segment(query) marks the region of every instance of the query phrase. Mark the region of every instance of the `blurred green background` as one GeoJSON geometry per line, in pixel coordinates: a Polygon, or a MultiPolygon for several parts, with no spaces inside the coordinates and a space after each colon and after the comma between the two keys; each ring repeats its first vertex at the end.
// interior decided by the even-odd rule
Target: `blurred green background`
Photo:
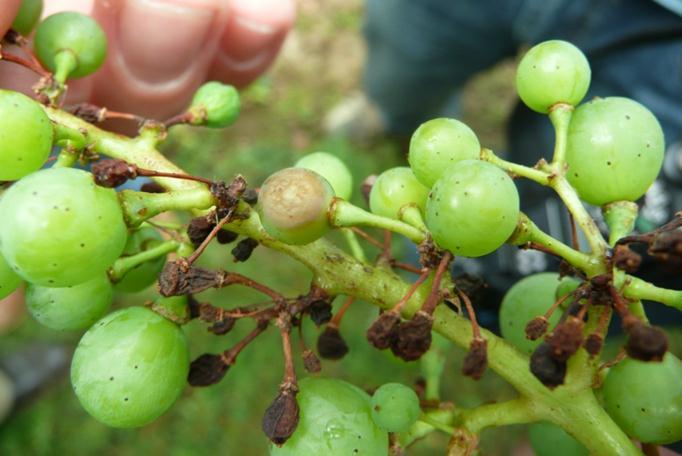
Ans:
{"type": "MultiPolygon", "coordinates": [[[[270,172],[292,164],[307,151],[324,150],[337,154],[349,164],[358,183],[368,175],[402,162],[404,154],[400,144],[384,141],[359,147],[342,139],[327,138],[321,128],[321,120],[333,105],[358,89],[364,53],[361,35],[362,7],[361,0],[298,0],[299,18],[273,70],[243,93],[243,112],[237,124],[223,132],[181,127],[175,128],[163,150],[189,173],[226,180],[241,172],[251,184],[259,184],[270,172]]],[[[0,455],[198,455],[202,454],[267,455],[267,442],[260,428],[261,414],[275,396],[282,377],[281,348],[277,332],[271,329],[240,356],[237,364],[219,385],[201,389],[188,388],[173,408],[158,421],[142,429],[116,430],[105,427],[89,417],[79,405],[65,375],[55,379],[50,388],[0,426],[0,455]]],[[[413,385],[419,376],[417,363],[406,364],[389,354],[370,348],[363,333],[377,314],[373,307],[357,301],[352,307],[340,327],[350,347],[350,354],[341,362],[324,362],[322,374],[346,379],[369,390],[391,380],[413,385]]],[[[478,134],[482,144],[497,150],[504,150],[504,121],[516,99],[513,87],[514,62],[507,62],[469,82],[463,98],[463,118],[478,134]]],[[[291,296],[308,290],[310,275],[303,267],[280,255],[259,247],[247,263],[234,264],[229,251],[233,246],[212,246],[202,260],[205,265],[239,271],[291,296]]],[[[515,396],[510,387],[489,371],[479,383],[459,375],[463,351],[454,346],[448,358],[443,381],[443,397],[465,407],[515,396]]],[[[39,326],[28,317],[14,332],[0,337],[0,357],[35,339],[74,346],[80,335],[57,333],[39,326]]],[[[228,336],[212,336],[201,323],[193,322],[185,327],[193,356],[225,350],[252,328],[252,321],[242,321],[228,336]]],[[[482,442],[483,454],[510,455],[524,437],[524,427],[511,427],[484,432],[482,442]]],[[[228,308],[262,299],[252,291],[236,287],[202,294],[199,299],[228,308]]],[[[444,452],[448,437],[437,433],[412,446],[409,455],[438,455],[444,452]]],[[[116,306],[137,305],[155,297],[153,289],[136,295],[118,295],[116,306]]],[[[307,320],[303,329],[309,346],[314,344],[318,330],[307,320]]]]}

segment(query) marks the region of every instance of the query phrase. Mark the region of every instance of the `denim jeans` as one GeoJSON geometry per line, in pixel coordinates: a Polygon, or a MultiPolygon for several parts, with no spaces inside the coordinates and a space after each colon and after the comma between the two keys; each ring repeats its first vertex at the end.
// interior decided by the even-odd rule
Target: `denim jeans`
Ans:
{"type": "MultiPolygon", "coordinates": [[[[367,0],[365,30],[368,47],[364,86],[369,97],[379,105],[392,134],[409,135],[425,120],[443,115],[456,116],[458,89],[471,77],[506,58],[516,56],[520,48],[549,39],[563,39],[573,43],[584,51],[592,67],[592,86],[586,97],[624,96],[638,100],[656,115],[663,128],[668,146],[664,171],[644,199],[638,226],[643,231],[661,224],[682,208],[682,174],[677,163],[682,154],[682,16],[650,0],[367,0]]],[[[557,263],[545,254],[505,246],[496,253],[479,259],[456,259],[455,271],[483,275],[490,284],[487,302],[491,304],[490,315],[483,314],[484,325],[494,328],[496,324],[496,306],[505,290],[521,276],[547,269],[556,270],[557,263]]],[[[505,155],[513,161],[531,165],[544,156],[550,158],[554,136],[549,120],[519,103],[508,122],[509,149],[505,155]]],[[[571,242],[567,214],[560,203],[548,190],[533,183],[517,180],[524,210],[542,229],[565,242],[571,242]]],[[[679,276],[666,274],[648,263],[641,271],[660,285],[679,288],[679,276]]],[[[674,311],[661,315],[659,321],[679,321],[679,312],[674,311]]],[[[654,313],[665,306],[650,306],[654,313]]]]}

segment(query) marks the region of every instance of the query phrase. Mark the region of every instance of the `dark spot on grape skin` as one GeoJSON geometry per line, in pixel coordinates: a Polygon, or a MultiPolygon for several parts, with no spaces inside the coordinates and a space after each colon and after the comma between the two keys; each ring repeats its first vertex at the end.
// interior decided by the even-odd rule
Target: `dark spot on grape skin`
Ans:
{"type": "Polygon", "coordinates": [[[625,118],[628,120],[630,120],[630,116],[629,115],[625,115],[625,118]]]}
{"type": "Polygon", "coordinates": [[[113,381],[114,379],[113,375],[112,377],[109,378],[110,381],[113,381]]]}
{"type": "Polygon", "coordinates": [[[125,397],[124,400],[126,402],[130,399],[127,397],[125,397]]]}
{"type": "Polygon", "coordinates": [[[374,410],[378,412],[382,409],[381,408],[380,405],[375,405],[374,410]]]}
{"type": "Polygon", "coordinates": [[[86,244],[82,243],[80,245],[81,248],[85,247],[85,245],[86,244]]]}
{"type": "Polygon", "coordinates": [[[646,410],[643,406],[640,410],[645,413],[646,413],[646,410]]]}
{"type": "Polygon", "coordinates": [[[611,166],[612,162],[611,161],[607,161],[607,166],[611,166]]]}
{"type": "Polygon", "coordinates": [[[574,177],[577,177],[575,178],[579,177],[578,173],[576,173],[578,172],[574,173],[574,177]]]}
{"type": "Polygon", "coordinates": [[[135,364],[134,369],[138,369],[138,365],[136,365],[135,364]]]}
{"type": "Polygon", "coordinates": [[[37,196],[37,192],[35,191],[33,191],[32,194],[33,196],[37,196]]]}

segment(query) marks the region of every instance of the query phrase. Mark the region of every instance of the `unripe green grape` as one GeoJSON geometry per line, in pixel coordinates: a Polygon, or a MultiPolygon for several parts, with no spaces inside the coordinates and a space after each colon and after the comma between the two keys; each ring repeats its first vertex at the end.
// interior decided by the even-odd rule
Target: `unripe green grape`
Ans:
{"type": "Polygon", "coordinates": [[[537,44],[526,53],[519,64],[516,76],[516,86],[518,94],[525,104],[536,112],[547,113],[552,106],[558,103],[564,103],[575,106],[583,99],[589,87],[591,76],[590,66],[584,54],[576,47],[569,42],[558,40],[551,40],[537,44]]]}
{"type": "Polygon", "coordinates": [[[51,15],[38,25],[35,36],[34,47],[37,56],[43,65],[56,74],[57,79],[63,81],[67,78],[79,78],[95,72],[103,63],[107,52],[107,43],[106,36],[98,23],[89,16],[75,12],[62,12],[51,15]]]}
{"type": "Polygon", "coordinates": [[[84,283],[67,287],[57,288],[50,288],[32,284],[28,285],[25,298],[28,311],[39,323],[49,328],[62,331],[70,331],[84,329],[89,327],[103,316],[109,309],[113,300],[113,288],[106,274],[102,274],[84,283]]]}
{"type": "Polygon", "coordinates": [[[573,277],[563,277],[559,282],[556,288],[555,295],[555,299],[559,299],[575,291],[583,282],[573,277]]]}
{"type": "Polygon", "coordinates": [[[560,427],[548,422],[538,422],[529,426],[529,437],[532,448],[536,456],[587,456],[589,453],[585,446],[578,441],[560,427]]]}
{"type": "Polygon", "coordinates": [[[409,167],[395,167],[385,171],[378,176],[371,190],[369,200],[369,204],[371,212],[377,215],[394,219],[398,219],[401,211],[405,206],[415,206],[423,213],[429,190],[418,181],[412,171],[409,167]]]}
{"type": "Polygon", "coordinates": [[[669,351],[660,362],[645,362],[627,358],[611,368],[607,374],[603,387],[603,396],[607,412],[620,427],[630,436],[642,442],[656,444],[668,444],[682,439],[682,361],[669,351]]]}
{"type": "Polygon", "coordinates": [[[334,155],[326,152],[315,152],[307,155],[298,160],[294,166],[311,170],[316,172],[322,176],[329,182],[333,189],[336,196],[345,200],[349,200],[352,194],[353,184],[353,177],[350,171],[344,162],[334,155]]]}
{"type": "Polygon", "coordinates": [[[5,90],[0,90],[0,181],[13,181],[37,170],[44,164],[50,153],[54,134],[52,125],[44,111],[38,103],[26,96],[17,92],[5,90]]]}
{"type": "Polygon", "coordinates": [[[450,167],[436,183],[433,187],[426,203],[426,223],[437,245],[459,256],[476,257],[491,253],[504,244],[516,227],[519,211],[519,199],[518,192],[511,178],[503,171],[491,164],[477,160],[464,160],[450,167]]]}
{"type": "Polygon", "coordinates": [[[240,110],[240,100],[239,95],[235,87],[215,81],[211,81],[202,85],[195,93],[188,112],[194,116],[191,122],[194,125],[201,125],[213,128],[222,128],[231,125],[238,117],[240,110]]]}
{"type": "Polygon", "coordinates": [[[633,100],[620,97],[610,97],[601,99],[595,99],[578,107],[575,111],[569,126],[566,152],[567,178],[577,191],[581,199],[593,205],[602,205],[617,201],[635,201],[645,193],[657,177],[662,165],[664,156],[664,138],[662,129],[656,118],[647,108],[633,100]]]}
{"type": "Polygon", "coordinates": [[[22,281],[20,277],[12,270],[0,253],[0,299],[3,299],[17,289],[20,285],[22,281]]]}
{"type": "MultiPolygon", "coordinates": [[[[551,272],[530,275],[515,283],[506,293],[501,303],[499,316],[501,335],[509,342],[522,352],[530,355],[542,341],[542,339],[532,341],[527,338],[525,332],[526,324],[534,318],[545,314],[555,301],[555,295],[559,279],[559,274],[551,272]]],[[[561,312],[554,312],[548,320],[550,328],[556,325],[561,317],[561,312]]]]}
{"type": "Polygon", "coordinates": [[[43,10],[43,0],[23,0],[20,7],[19,11],[12,24],[12,28],[24,36],[28,36],[35,26],[43,10]]]}
{"type": "Polygon", "coordinates": [[[259,208],[263,226],[268,233],[275,238],[288,244],[300,245],[309,243],[319,239],[331,229],[328,218],[328,212],[331,202],[334,197],[334,192],[329,182],[316,172],[302,168],[288,168],[276,172],[266,179],[261,188],[259,195],[259,208]]]}
{"type": "Polygon", "coordinates": [[[294,433],[282,447],[271,446],[269,453],[273,456],[332,455],[371,456],[388,454],[388,434],[377,427],[371,417],[369,396],[357,387],[341,380],[309,377],[302,380],[299,385],[300,389],[296,399],[300,408],[300,420],[294,433]]]}
{"type": "Polygon", "coordinates": [[[414,390],[402,384],[396,383],[388,383],[379,387],[374,393],[371,400],[372,417],[375,423],[382,429],[388,432],[405,432],[416,422],[421,414],[419,399],[414,390]]]}
{"type": "MultiPolygon", "coordinates": [[[[114,286],[117,291],[130,292],[138,292],[148,287],[154,283],[164,267],[167,256],[164,255],[140,264],[127,272],[114,286]]],[[[129,236],[128,241],[121,256],[131,256],[157,246],[163,242],[163,238],[156,229],[147,226],[139,229],[129,236]]]]}
{"type": "Polygon", "coordinates": [[[14,271],[27,281],[49,287],[64,287],[85,282],[105,272],[120,255],[126,243],[127,230],[117,196],[114,190],[96,186],[92,174],[81,170],[69,168],[53,168],[39,171],[23,178],[8,189],[0,200],[0,220],[8,220],[12,222],[0,224],[0,252],[14,271]]]}
{"type": "Polygon", "coordinates": [[[131,307],[109,314],[94,325],[83,337],[76,348],[71,367],[71,381],[75,392],[81,404],[90,415],[108,426],[126,428],[143,426],[155,420],[169,409],[184,389],[189,369],[189,356],[187,342],[183,332],[178,326],[152,311],[142,307],[131,307]]]}
{"type": "Polygon", "coordinates": [[[480,155],[480,143],[475,133],[465,124],[455,119],[445,118],[437,118],[421,124],[413,134],[410,142],[408,160],[411,168],[418,180],[427,187],[431,188],[447,168],[460,161],[468,159],[478,159],[480,155]]]}

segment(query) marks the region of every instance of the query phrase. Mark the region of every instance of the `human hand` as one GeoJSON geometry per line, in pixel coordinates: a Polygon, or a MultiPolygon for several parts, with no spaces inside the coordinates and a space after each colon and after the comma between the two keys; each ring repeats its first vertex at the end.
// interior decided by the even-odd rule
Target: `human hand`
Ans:
{"type": "MultiPolygon", "coordinates": [[[[295,6],[292,0],[45,0],[44,17],[60,11],[78,11],[90,15],[100,23],[108,37],[108,54],[103,67],[93,75],[69,82],[68,103],[91,102],[113,110],[129,112],[152,118],[162,119],[172,116],[182,110],[200,84],[207,80],[217,80],[240,87],[245,86],[265,71],[275,58],[286,35],[294,22],[295,6]]],[[[7,62],[0,62],[0,86],[28,92],[36,80],[35,75],[24,68],[7,62]]],[[[21,0],[5,0],[6,6],[0,14],[0,36],[5,34],[18,10],[21,0]]]]}

